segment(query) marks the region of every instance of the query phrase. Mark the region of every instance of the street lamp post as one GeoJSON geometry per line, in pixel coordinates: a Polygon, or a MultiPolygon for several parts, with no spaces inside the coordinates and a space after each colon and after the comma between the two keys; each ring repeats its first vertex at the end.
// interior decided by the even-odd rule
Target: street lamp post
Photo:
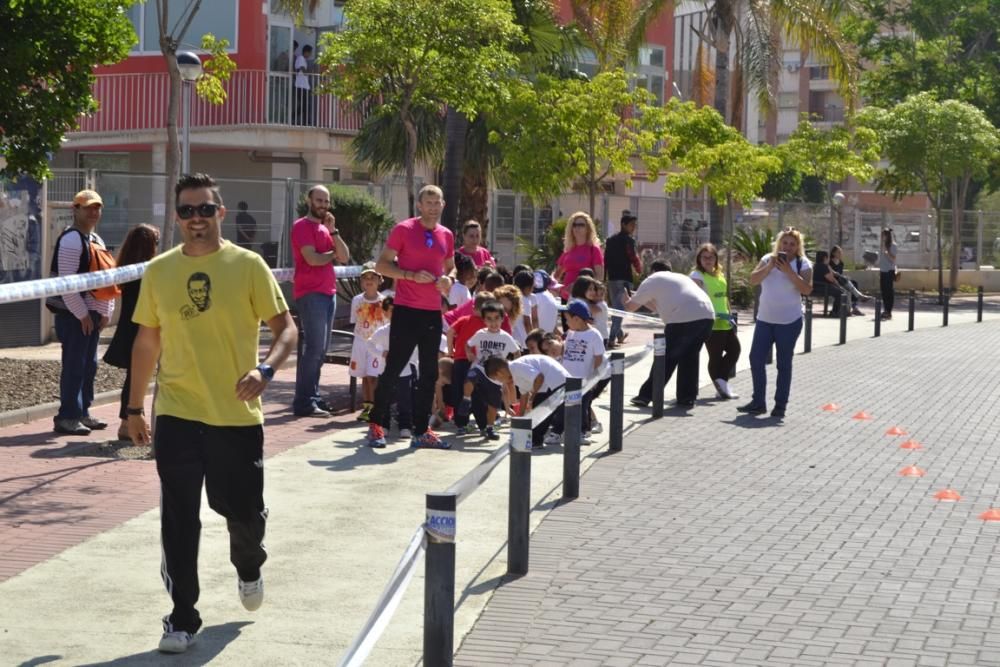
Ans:
{"type": "Polygon", "coordinates": [[[836,211],[838,227],[838,245],[843,246],[844,241],[843,218],[843,207],[846,197],[843,192],[837,191],[832,197],[833,205],[836,211]]]}
{"type": "Polygon", "coordinates": [[[199,57],[194,53],[189,51],[177,52],[176,58],[178,70],[183,83],[183,119],[182,154],[182,173],[190,173],[190,137],[192,90],[193,83],[202,75],[202,65],[199,57]]]}

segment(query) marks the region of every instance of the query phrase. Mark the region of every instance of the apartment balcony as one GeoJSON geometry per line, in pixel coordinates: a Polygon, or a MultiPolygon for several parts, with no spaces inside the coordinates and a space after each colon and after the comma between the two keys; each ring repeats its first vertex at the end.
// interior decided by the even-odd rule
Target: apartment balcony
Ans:
{"type": "MultiPolygon", "coordinates": [[[[345,138],[357,134],[364,120],[364,112],[356,105],[342,101],[332,95],[312,93],[327,80],[327,75],[315,74],[305,75],[310,85],[308,89],[295,87],[295,75],[257,70],[237,70],[224,85],[227,95],[225,103],[214,105],[192,94],[191,127],[193,139],[215,144],[242,143],[251,135],[264,136],[276,133],[286,138],[298,132],[304,145],[314,145],[317,130],[326,135],[341,135],[345,138]]],[[[166,126],[169,77],[166,73],[98,75],[92,91],[99,104],[99,110],[90,116],[80,116],[78,129],[68,135],[69,143],[108,143],[112,142],[147,143],[154,137],[156,142],[163,141],[166,126]]],[[[178,117],[179,128],[184,118],[178,117]]]]}

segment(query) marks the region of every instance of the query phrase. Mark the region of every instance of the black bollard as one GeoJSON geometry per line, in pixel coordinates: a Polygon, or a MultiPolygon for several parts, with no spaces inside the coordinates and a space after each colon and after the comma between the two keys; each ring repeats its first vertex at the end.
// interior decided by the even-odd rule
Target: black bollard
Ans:
{"type": "Polygon", "coordinates": [[[813,316],[812,311],[812,300],[807,297],[805,301],[804,324],[804,349],[803,353],[807,353],[811,352],[812,338],[812,320],[813,316]]]}
{"type": "Polygon", "coordinates": [[[846,344],[847,336],[847,319],[849,311],[847,307],[842,303],[841,303],[839,315],[840,316],[839,337],[839,344],[842,345],[846,344]]]}
{"type": "Polygon", "coordinates": [[[519,417],[511,420],[511,431],[508,514],[508,574],[524,575],[528,573],[529,557],[529,525],[530,507],[532,420],[530,417],[519,417]]]}
{"type": "Polygon", "coordinates": [[[951,291],[946,288],[942,296],[943,297],[942,326],[947,328],[949,320],[950,292],[951,291]]]}
{"type": "Polygon", "coordinates": [[[915,315],[915,291],[911,290],[909,293],[908,302],[908,331],[914,331],[915,315]]]}
{"type": "Polygon", "coordinates": [[[875,303],[874,334],[874,337],[880,337],[881,331],[882,307],[882,303],[880,298],[876,296],[875,303]]]}
{"type": "Polygon", "coordinates": [[[665,334],[658,333],[654,335],[654,353],[652,383],[652,417],[656,419],[663,417],[664,407],[664,401],[666,362],[666,347],[665,334]]]}
{"type": "Polygon", "coordinates": [[[623,440],[624,378],[624,352],[611,352],[611,375],[610,390],[609,451],[618,452],[622,450],[623,440]]]}
{"type": "Polygon", "coordinates": [[[984,289],[982,285],[977,288],[977,322],[982,322],[983,317],[984,295],[984,289]]]}
{"type": "Polygon", "coordinates": [[[455,540],[457,496],[451,493],[428,493],[426,497],[426,522],[427,544],[425,558],[425,583],[423,649],[423,665],[453,665],[455,569],[455,540]]]}
{"type": "Polygon", "coordinates": [[[577,378],[568,378],[565,385],[563,475],[563,498],[578,498],[579,491],[580,445],[581,445],[583,416],[582,411],[582,380],[577,378]]]}

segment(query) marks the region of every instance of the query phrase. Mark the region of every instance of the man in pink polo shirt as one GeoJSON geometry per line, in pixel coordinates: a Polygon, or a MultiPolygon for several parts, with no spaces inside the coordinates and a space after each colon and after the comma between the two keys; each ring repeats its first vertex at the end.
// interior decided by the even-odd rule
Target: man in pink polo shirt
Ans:
{"type": "Polygon", "coordinates": [[[335,217],[329,212],[330,202],[329,190],[322,186],[315,186],[307,193],[309,214],[295,221],[291,233],[294,266],[293,295],[300,322],[299,351],[297,359],[296,380],[293,411],[296,416],[328,417],[331,409],[319,394],[319,378],[329,340],[336,304],[336,283],[333,262],[347,263],[350,253],[335,225],[335,217]]]}
{"type": "Polygon", "coordinates": [[[447,295],[451,285],[449,274],[454,268],[454,237],[451,231],[439,223],[445,202],[440,187],[426,184],[419,192],[416,205],[420,216],[399,222],[391,232],[376,265],[377,272],[396,281],[395,305],[392,313],[388,355],[377,387],[369,420],[368,444],[373,447],[385,447],[385,430],[390,424],[390,404],[395,395],[397,378],[416,347],[418,351],[419,373],[414,404],[411,447],[448,449],[449,445],[440,439],[428,428],[438,371],[438,358],[442,329],[441,303],[442,295],[447,295]]]}

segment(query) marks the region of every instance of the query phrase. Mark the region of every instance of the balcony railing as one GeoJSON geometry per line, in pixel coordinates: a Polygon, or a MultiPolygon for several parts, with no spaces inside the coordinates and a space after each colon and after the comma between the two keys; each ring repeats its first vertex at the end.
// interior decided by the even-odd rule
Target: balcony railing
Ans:
{"type": "MultiPolygon", "coordinates": [[[[309,88],[296,87],[296,75],[255,70],[237,70],[224,85],[228,97],[222,105],[214,105],[193,94],[191,114],[192,128],[255,126],[309,127],[347,134],[355,134],[363,124],[364,113],[355,105],[341,101],[331,94],[313,94],[329,75],[304,74],[309,88]]],[[[78,132],[97,133],[164,129],[166,125],[169,76],[165,73],[98,75],[92,92],[101,106],[93,115],[80,117],[78,132]]]]}

